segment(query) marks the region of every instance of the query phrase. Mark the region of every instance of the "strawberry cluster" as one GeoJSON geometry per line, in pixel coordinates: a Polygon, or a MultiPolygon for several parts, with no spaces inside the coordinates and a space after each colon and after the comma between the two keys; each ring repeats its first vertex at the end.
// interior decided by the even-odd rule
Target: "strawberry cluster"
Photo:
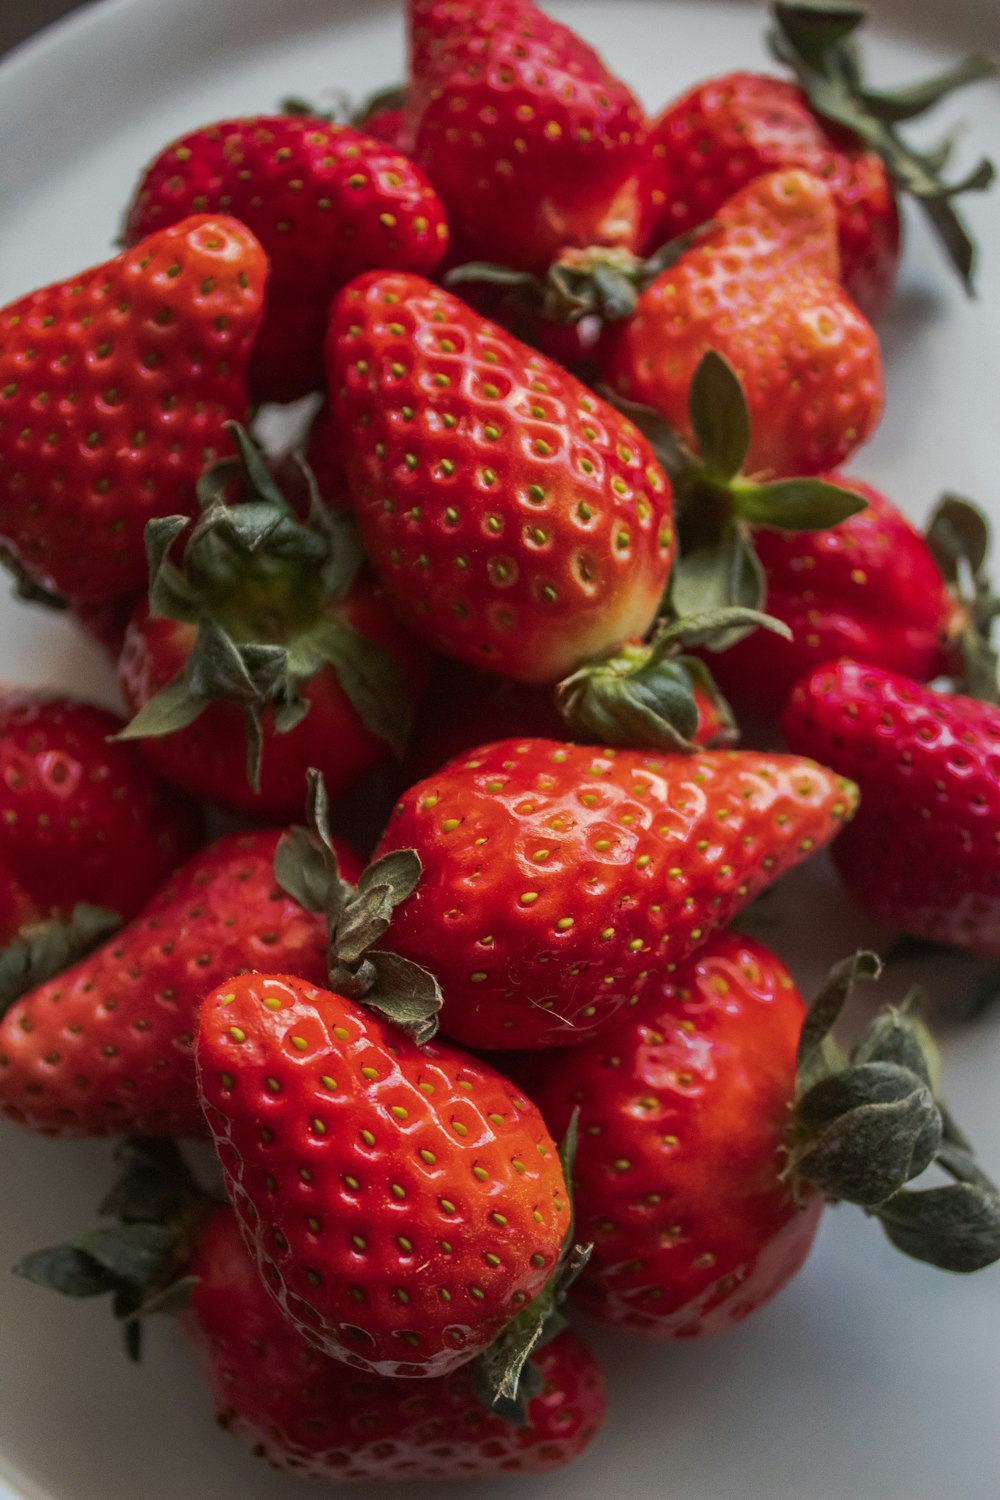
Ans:
{"type": "Polygon", "coordinates": [[[938,160],[905,144],[900,121],[991,66],[980,58],[895,100],[861,79],[852,7],[776,3],[773,48],[796,79],[737,73],[701,84],[653,120],[585,42],[526,0],[410,0],[410,73],[406,90],[351,126],[298,110],[219,122],[170,143],[145,172],[126,213],[121,254],[0,310],[0,547],[24,597],[69,611],[116,657],[128,721],[72,699],[11,688],[0,700],[0,1114],[48,1137],[118,1137],[121,1172],[104,1229],[24,1259],[21,1273],[76,1296],[110,1292],[134,1349],[143,1315],[176,1309],[195,1338],[221,1421],[279,1468],[332,1480],[434,1478],[549,1469],[578,1455],[604,1419],[598,1364],[567,1321],[575,1306],[620,1329],[672,1340],[729,1328],[772,1298],[804,1263],[827,1200],[857,1203],[905,1254],[954,1272],[1000,1260],[1000,1197],[937,1096],[938,1058],[911,1000],[877,1015],[849,1049],[833,1038],[854,982],[882,968],[869,952],[842,963],[808,1011],[782,960],[730,924],[783,874],[828,845],[850,892],[891,929],[984,956],[1000,955],[1000,728],[984,520],[970,503],[946,496],[926,537],[846,464],[877,426],[885,398],[876,317],[890,294],[899,256],[898,190],[916,193],[966,283],[974,252],[938,160]],[[312,398],[284,452],[260,445],[259,407],[312,398]],[[196,1183],[177,1140],[214,1141],[219,1193],[196,1183]],[[786,751],[737,747],[742,713],[784,731],[786,751]],[[910,1186],[935,1164],[948,1186],[910,1186]]]}

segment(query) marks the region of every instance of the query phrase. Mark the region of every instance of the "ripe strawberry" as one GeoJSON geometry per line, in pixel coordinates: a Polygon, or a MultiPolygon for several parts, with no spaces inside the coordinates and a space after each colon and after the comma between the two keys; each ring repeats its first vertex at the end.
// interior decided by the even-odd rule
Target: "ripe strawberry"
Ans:
{"type": "Polygon", "coordinates": [[[331,1480],[409,1480],[549,1470],[571,1460],[586,1446],[604,1420],[605,1398],[600,1369],[584,1343],[565,1330],[532,1357],[521,1426],[486,1410],[468,1369],[415,1386],[411,1383],[362,1374],[321,1353],[287,1320],[263,1286],[232,1209],[217,1206],[199,1190],[173,1143],[133,1139],[118,1148],[126,1168],[104,1209],[122,1220],[64,1245],[30,1255],[16,1268],[19,1275],[65,1294],[91,1296],[110,1291],[134,1341],[146,1310],[176,1308],[201,1357],[220,1423],[275,1467],[303,1476],[331,1480]],[[146,1255],[136,1253],[137,1242],[145,1242],[146,1255]]]}
{"type": "MultiPolygon", "coordinates": [[[[276,961],[322,981],[326,972],[323,922],[284,893],[276,882],[273,865],[279,833],[266,831],[222,837],[188,862],[128,926],[73,968],[26,994],[0,1019],[0,1114],[43,1134],[63,1137],[108,1135],[130,1130],[169,1135],[199,1135],[205,1132],[195,1086],[192,1045],[198,1007],[206,991],[222,977],[247,966],[271,967],[276,961]]],[[[341,853],[342,866],[357,872],[359,864],[349,850],[341,853]]]]}
{"type": "Polygon", "coordinates": [[[634,317],[607,329],[601,360],[606,379],[624,397],[657,409],[687,442],[695,437],[689,421],[689,392],[694,373],[706,351],[713,348],[730,362],[742,382],[751,416],[752,440],[744,468],[763,477],[817,474],[836,466],[870,436],[882,414],[882,363],[873,329],[836,282],[838,259],[833,201],[821,180],[801,171],[787,171],[756,179],[721,206],[712,228],[640,294],[634,317]]]}
{"type": "Polygon", "coordinates": [[[795,749],[825,756],[840,770],[859,780],[863,807],[850,836],[834,853],[839,872],[856,898],[880,919],[920,937],[985,954],[1000,955],[1000,708],[967,697],[940,694],[905,677],[876,668],[846,661],[821,667],[794,689],[781,721],[786,738],[795,749]]]}
{"type": "Polygon", "coordinates": [[[223,424],[247,413],[246,363],[261,314],[266,266],[265,254],[251,233],[232,218],[198,215],[157,233],[109,262],[11,303],[0,315],[0,538],[29,579],[83,604],[98,604],[140,592],[145,583],[144,526],[151,517],[195,509],[194,483],[207,461],[230,447],[223,424]]]}
{"type": "Polygon", "coordinates": [[[398,152],[349,127],[317,117],[257,116],[227,120],[199,129],[166,146],[144,173],[127,215],[125,233],[128,244],[197,210],[233,214],[254,232],[267,254],[271,269],[262,328],[254,349],[250,382],[260,400],[290,400],[322,387],[322,339],[330,300],[341,285],[372,265],[431,273],[448,250],[448,230],[442,204],[421,170],[398,152]]]}
{"type": "Polygon", "coordinates": [[[953,266],[969,288],[975,249],[953,203],[958,192],[987,187],[993,174],[985,161],[959,185],[947,184],[942,175],[949,151],[917,151],[904,142],[898,126],[937,104],[955,88],[996,74],[996,60],[977,54],[937,78],[895,92],[877,91],[864,79],[853,34],[866,17],[863,9],[804,5],[778,0],[772,11],[775,27],[769,38],[774,55],[795,73],[798,85],[770,76],[739,72],[708,80],[672,103],[650,128],[648,234],[655,245],[710,219],[731,194],[760,175],[792,167],[804,169],[826,181],[835,201],[844,283],[853,298],[870,318],[878,315],[892,287],[898,266],[900,230],[895,190],[912,193],[924,208],[953,266]]]}
{"type": "Polygon", "coordinates": [[[133,747],[108,742],[122,724],[116,715],[82,701],[40,690],[11,688],[0,691],[0,945],[11,941],[23,926],[53,919],[65,920],[80,901],[115,912],[124,921],[133,916],[199,842],[200,820],[196,809],[182,798],[168,795],[133,747]]]}
{"type": "Polygon", "coordinates": [[[642,635],[657,612],[673,553],[670,487],[641,434],[625,419],[554,364],[482,320],[456,298],[416,277],[374,273],[351,284],[336,301],[327,346],[330,386],[354,505],[365,545],[391,596],[414,627],[444,653],[523,681],[549,682],[634,635],[642,635]]]}
{"type": "Polygon", "coordinates": [[[312,765],[324,772],[332,796],[348,790],[362,775],[403,747],[425,671],[424,654],[397,622],[369,574],[357,574],[362,559],[349,521],[338,524],[317,500],[307,521],[299,521],[245,433],[238,432],[244,496],[232,506],[224,498],[239,466],[223,465],[204,477],[200,492],[204,513],[186,541],[182,571],[170,560],[171,544],[185,525],[184,518],[168,518],[150,530],[151,582],[149,607],[142,605],[130,623],[118,671],[124,696],[135,717],[124,733],[139,740],[151,763],[170,781],[226,807],[276,819],[296,817],[302,809],[305,774],[312,765]],[[246,759],[249,775],[233,772],[246,759]]]}
{"type": "Polygon", "coordinates": [[[991,1188],[976,1200],[992,1227],[980,1247],[967,1187],[912,1192],[904,1186],[934,1160],[944,1133],[954,1138],[935,1101],[931,1083],[937,1057],[926,1033],[895,1011],[876,1020],[849,1060],[836,1049],[828,1033],[855,977],[879,972],[872,954],[840,967],[807,1024],[801,998],[784,966],[761,945],[735,934],[717,935],[632,1016],[549,1071],[538,1090],[546,1118],[554,1130],[579,1109],[579,1132],[574,1174],[579,1229],[595,1247],[572,1292],[582,1308],[605,1321],[654,1338],[686,1338],[726,1330],[768,1302],[800,1269],[814,1238],[826,1194],[861,1204],[880,1219],[897,1248],[950,1270],[970,1270],[1000,1256],[1000,1199],[991,1188]],[[932,1211],[936,1194],[940,1222],[920,1224],[922,1211],[932,1211]]]}
{"type": "Polygon", "coordinates": [[[414,848],[424,869],[415,893],[395,911],[389,938],[393,950],[435,972],[444,993],[443,1030],[465,1045],[486,1048],[569,1046],[581,1043],[644,993],[666,963],[671,968],[786,870],[829,840],[854,808],[854,787],[809,761],[734,751],[656,756],[640,751],[599,751],[542,740],[507,740],[481,749],[410,789],[398,804],[377,853],[414,848]]]}
{"type": "Polygon", "coordinates": [[[713,673],[736,704],[775,714],[780,710],[798,679],[841,655],[925,682],[954,668],[955,642],[963,627],[964,607],[953,597],[926,540],[901,511],[869,484],[832,473],[824,478],[862,495],[869,506],[832,528],[802,533],[759,528],[754,535],[756,553],[766,573],[766,610],[791,627],[792,639],[753,634],[712,659],[713,673]]]}
{"type": "Polygon", "coordinates": [[[541,270],[567,245],[620,244],[633,249],[641,221],[640,176],[644,166],[645,119],[637,99],[578,36],[540,11],[530,0],[489,0],[480,6],[411,0],[411,74],[407,108],[415,155],[446,203],[460,259],[488,257],[522,269],[541,270]]]}
{"type": "Polygon", "coordinates": [[[246,975],[221,983],[202,1004],[196,1051],[202,1097],[233,1203],[264,1278],[285,1312],[323,1351],[360,1368],[384,1375],[443,1376],[479,1353],[549,1282],[570,1226],[570,1206],[556,1149],[536,1109],[494,1070],[446,1044],[417,1045],[403,1032],[345,997],[284,975],[246,975]]]}

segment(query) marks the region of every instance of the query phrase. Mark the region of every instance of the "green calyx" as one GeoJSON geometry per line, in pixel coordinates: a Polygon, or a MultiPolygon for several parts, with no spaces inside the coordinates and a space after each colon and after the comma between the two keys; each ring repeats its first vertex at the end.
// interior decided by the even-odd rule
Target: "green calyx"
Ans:
{"type": "MultiPolygon", "coordinates": [[[[473,1367],[477,1394],[485,1407],[514,1426],[526,1426],[528,1403],[543,1390],[540,1374],[531,1362],[532,1355],[552,1340],[568,1326],[564,1306],[569,1289],[590,1258],[593,1246],[577,1244],[575,1236],[575,1217],[571,1212],[571,1221],[563,1242],[559,1258],[547,1283],[538,1296],[504,1327],[491,1344],[476,1360],[473,1367]]],[[[578,1110],[574,1112],[559,1150],[560,1163],[572,1206],[571,1182],[577,1142],[578,1110]]]]}
{"type": "Polygon", "coordinates": [[[0,1017],[20,997],[60,973],[85,956],[122,924],[120,914],[110,910],[78,902],[67,920],[48,920],[23,928],[16,941],[0,951],[0,1017]]]}
{"type": "Polygon", "coordinates": [[[975,1163],[972,1151],[936,1094],[941,1063],[929,1031],[912,1013],[916,997],[909,995],[900,1008],[886,1008],[874,1019],[848,1055],[832,1035],[857,979],[878,979],[883,967],[875,954],[861,952],[837,966],[807,1016],[799,1045],[796,1101],[789,1131],[787,1175],[793,1183],[810,1183],[832,1199],[854,1202],[879,1221],[892,1243],[908,1255],[947,1270],[969,1272],[1000,1260],[1000,1192],[975,1163]],[[913,1189],[907,1185],[934,1164],[954,1180],[944,1187],[913,1189]]]}
{"type": "Polygon", "coordinates": [[[988,567],[991,540],[989,522],[981,510],[969,500],[948,493],[941,498],[929,523],[926,538],[930,549],[956,601],[956,632],[950,643],[963,666],[956,682],[961,690],[989,703],[1000,704],[1000,684],[998,680],[998,654],[992,643],[993,626],[1000,614],[1000,597],[993,590],[988,567]]]}
{"type": "Polygon", "coordinates": [[[993,163],[983,158],[963,179],[950,182],[943,176],[951,154],[951,137],[935,148],[919,150],[903,140],[898,127],[925,113],[958,88],[996,76],[1000,70],[996,57],[976,53],[938,76],[898,90],[884,91],[871,87],[865,79],[855,35],[867,16],[862,6],[827,0],[778,0],[772,7],[774,26],[768,37],[773,56],[792,70],[817,113],[832,124],[846,128],[881,157],[896,187],[918,200],[967,292],[971,294],[977,249],[953,202],[960,193],[987,189],[995,174],[993,163]]]}
{"type": "Polygon", "coordinates": [[[122,1324],[128,1356],[138,1360],[141,1350],[141,1319],[153,1314],[179,1312],[187,1303],[196,1280],[186,1274],[200,1225],[215,1203],[197,1184],[175,1142],[163,1139],[132,1137],[120,1141],[115,1156],[121,1175],[99,1211],[114,1222],[85,1233],[70,1242],[31,1253],[13,1268],[16,1274],[68,1297],[84,1298],[110,1294],[114,1315],[122,1324]]]}
{"type": "Polygon", "coordinates": [[[57,592],[42,585],[26,570],[14,548],[7,544],[0,544],[0,566],[10,577],[13,583],[13,591],[14,597],[24,602],[40,605],[56,612],[63,612],[69,608],[68,601],[57,592]]]}
{"type": "Polygon", "coordinates": [[[683,616],[735,606],[761,611],[766,603],[766,579],[752,542],[753,528],[768,527],[793,531],[826,530],[865,508],[867,502],[862,495],[811,476],[759,482],[742,473],[752,438],[749,410],[739,376],[720,353],[709,349],[698,364],[689,389],[689,414],[696,447],[689,447],[660,413],[613,395],[608,398],[644,433],[672,481],[678,510],[679,556],[670,585],[670,604],[675,615],[683,616]]]}
{"type": "Polygon", "coordinates": [[[197,625],[197,639],[185,668],[141,708],[119,738],[160,737],[188,727],[212,702],[229,702],[243,709],[247,734],[247,775],[251,785],[259,791],[265,710],[272,710],[274,729],[285,734],[300,725],[310,708],[302,689],[320,671],[331,666],[364,725],[402,754],[410,728],[411,704],[404,675],[391,654],[335,616],[331,608],[349,595],[364,557],[351,519],[325,509],[310,471],[302,465],[311,496],[310,516],[301,521],[270,474],[260,451],[241,426],[228,424],[240,456],[215,464],[203,474],[197,488],[201,514],[193,526],[185,516],[153,519],[146,528],[150,613],[197,625]],[[172,560],[175,543],[187,531],[180,566],[172,560]],[[236,487],[244,497],[233,503],[229,497],[236,487]]]}
{"type": "Polygon", "coordinates": [[[640,296],[662,272],[672,267],[693,244],[715,226],[709,223],[690,233],[671,240],[645,260],[620,247],[597,247],[565,250],[542,276],[521,272],[502,265],[475,261],[451,269],[443,279],[450,288],[472,285],[490,286],[505,293],[504,303],[513,314],[527,315],[560,325],[572,325],[594,316],[604,324],[628,319],[634,314],[640,296]]]}
{"type": "Polygon", "coordinates": [[[366,868],[355,887],[341,878],[330,834],[328,802],[321,774],[308,772],[307,827],[291,829],[279,843],[275,859],[275,875],[280,886],[306,909],[324,915],[327,923],[329,984],[336,993],[366,1005],[422,1045],[435,1035],[442,996],[437,979],[419,965],[377,946],[390,926],[394,909],[414,892],[423,869],[414,849],[391,852],[366,868]]]}
{"type": "Polygon", "coordinates": [[[761,627],[790,639],[789,627],[771,617],[747,608],[724,608],[661,624],[650,643],[628,643],[607,657],[588,663],[556,686],[556,702],[573,735],[594,743],[687,753],[704,747],[705,741],[696,738],[702,714],[698,699],[712,708],[719,724],[713,743],[732,744],[739,737],[732,713],[702,659],[685,654],[685,649],[711,643],[717,650],[761,627]]]}

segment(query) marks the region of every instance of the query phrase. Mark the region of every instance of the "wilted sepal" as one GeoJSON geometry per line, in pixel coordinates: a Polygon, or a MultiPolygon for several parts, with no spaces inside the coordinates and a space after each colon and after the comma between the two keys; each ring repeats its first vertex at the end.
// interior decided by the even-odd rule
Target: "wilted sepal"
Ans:
{"type": "Polygon", "coordinates": [[[193,526],[184,515],[153,519],[146,528],[150,613],[197,626],[197,642],[184,668],[139,710],[118,738],[163,737],[190,726],[212,702],[232,703],[242,709],[246,723],[248,783],[259,791],[265,712],[270,712],[277,733],[289,733],[303,721],[311,705],[303,689],[324,667],[332,667],[342,688],[366,728],[402,754],[412,721],[412,701],[405,678],[392,654],[330,613],[330,606],[347,598],[364,558],[352,519],[326,510],[308,466],[301,465],[311,501],[307,520],[300,520],[273,479],[261,453],[242,427],[229,423],[238,456],[217,462],[204,471],[197,486],[202,513],[193,526]],[[172,560],[172,549],[189,526],[180,566],[172,560]],[[229,503],[235,489],[243,499],[229,503]]]}
{"type": "Polygon", "coordinates": [[[111,910],[78,902],[68,921],[53,920],[41,922],[22,929],[17,941],[0,951],[0,1015],[4,1014],[18,998],[55,976],[83,957],[121,925],[121,915],[111,910]]]}
{"type": "Polygon", "coordinates": [[[994,178],[994,165],[984,158],[960,181],[948,182],[941,177],[950,156],[950,138],[934,148],[919,151],[902,140],[897,127],[937,104],[954,89],[998,75],[997,59],[976,53],[937,77],[897,91],[878,91],[866,84],[854,34],[867,16],[863,7],[819,0],[777,0],[772,9],[775,25],[768,38],[774,57],[791,68],[817,114],[851,131],[880,156],[896,186],[914,196],[922,206],[967,291],[971,294],[976,248],[952,201],[960,192],[985,190],[994,178]]]}
{"type": "Polygon", "coordinates": [[[538,1296],[504,1327],[491,1344],[475,1361],[473,1368],[478,1396],[487,1408],[513,1425],[523,1427],[527,1422],[527,1404],[541,1391],[536,1370],[530,1362],[532,1355],[558,1335],[568,1325],[563,1309],[568,1291],[591,1257],[592,1245],[579,1245],[575,1239],[575,1216],[572,1211],[572,1174],[576,1151],[579,1110],[575,1109],[558,1152],[564,1179],[570,1197],[571,1217],[558,1260],[548,1281],[538,1296]]]}
{"type": "Polygon", "coordinates": [[[956,682],[960,689],[979,699],[996,704],[1000,703],[1000,684],[998,680],[998,655],[992,643],[993,626],[1000,614],[1000,597],[994,591],[988,568],[991,540],[990,525],[986,516],[973,502],[953,494],[946,494],[940,500],[929,522],[926,540],[956,601],[957,630],[952,645],[961,659],[964,670],[956,682]]]}
{"type": "Polygon", "coordinates": [[[99,1211],[119,1222],[90,1231],[67,1243],[28,1254],[14,1269],[15,1273],[67,1296],[82,1298],[110,1294],[115,1317],[122,1322],[127,1352],[134,1359],[140,1354],[140,1319],[150,1315],[180,1311],[197,1281],[186,1273],[198,1229],[215,1202],[197,1184],[174,1141],[135,1136],[121,1141],[115,1156],[122,1170],[120,1178],[99,1211]]]}
{"type": "Polygon", "coordinates": [[[329,804],[322,776],[313,769],[308,773],[307,828],[294,828],[280,840],[275,857],[275,875],[280,887],[308,910],[325,915],[327,925],[329,982],[332,989],[346,998],[361,1002],[407,1033],[420,1046],[436,1033],[442,997],[437,979],[418,964],[375,946],[389,929],[395,907],[408,898],[417,887],[423,868],[415,850],[393,851],[366,868],[355,887],[341,878],[329,828],[329,804]]]}
{"type": "Polygon", "coordinates": [[[736,734],[732,713],[701,659],[682,654],[684,648],[723,638],[738,638],[761,626],[789,638],[791,633],[785,625],[753,610],[730,609],[696,615],[661,626],[651,643],[629,642],[610,655],[585,665],[556,686],[556,702],[572,733],[600,744],[662,749],[687,753],[702,747],[696,738],[701,716],[696,690],[713,708],[721,726],[717,738],[730,743],[736,734]]]}

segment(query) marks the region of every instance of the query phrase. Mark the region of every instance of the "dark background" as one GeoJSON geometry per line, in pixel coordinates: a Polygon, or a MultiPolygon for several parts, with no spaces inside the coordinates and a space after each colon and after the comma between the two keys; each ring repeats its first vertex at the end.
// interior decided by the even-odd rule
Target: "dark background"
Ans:
{"type": "Polygon", "coordinates": [[[81,0],[0,0],[0,53],[5,52],[46,25],[81,5],[81,0]]]}

